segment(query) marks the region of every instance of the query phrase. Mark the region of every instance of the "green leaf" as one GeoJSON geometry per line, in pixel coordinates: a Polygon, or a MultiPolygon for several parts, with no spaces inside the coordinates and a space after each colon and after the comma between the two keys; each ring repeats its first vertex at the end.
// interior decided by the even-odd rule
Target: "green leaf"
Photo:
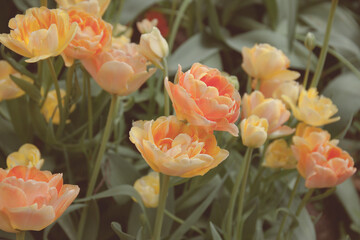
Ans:
{"type": "Polygon", "coordinates": [[[178,69],[178,65],[181,65],[182,69],[185,70],[191,67],[192,64],[196,62],[201,62],[219,51],[219,46],[215,42],[210,39],[212,38],[206,35],[199,33],[190,38],[179,47],[168,59],[169,75],[174,75],[178,69]]]}
{"type": "Polygon", "coordinates": [[[339,111],[337,115],[341,117],[340,121],[327,125],[326,129],[331,133],[332,137],[336,137],[341,138],[345,135],[351,123],[354,114],[360,110],[360,91],[359,93],[360,86],[360,82],[354,74],[350,73],[342,74],[329,83],[324,90],[323,94],[331,99],[336,106],[338,107],[339,111]]]}
{"type": "Polygon", "coordinates": [[[337,186],[336,189],[336,194],[340,201],[344,207],[347,213],[351,219],[354,225],[357,229],[360,229],[360,202],[357,191],[355,188],[354,184],[350,178],[343,183],[337,186]]]}
{"type": "Polygon", "coordinates": [[[170,238],[170,240],[174,240],[181,239],[184,234],[197,222],[202,215],[212,202],[217,195],[219,190],[223,184],[223,183],[227,177],[227,174],[223,179],[218,181],[218,185],[214,186],[213,190],[199,206],[194,210],[190,216],[188,216],[184,223],[176,229],[170,238]]]}
{"type": "Polygon", "coordinates": [[[112,222],[111,225],[111,227],[112,229],[121,240],[135,240],[135,237],[129,234],[123,232],[122,229],[121,225],[120,224],[116,222],[112,222]]]}
{"type": "Polygon", "coordinates": [[[84,229],[83,240],[96,240],[98,239],[98,235],[100,223],[100,215],[98,206],[95,200],[91,200],[88,206],[88,216],[87,216],[84,229]]]}
{"type": "Polygon", "coordinates": [[[272,29],[275,29],[277,24],[278,19],[277,18],[278,13],[277,2],[276,0],[263,0],[266,7],[269,20],[270,24],[272,29]]]}
{"type": "Polygon", "coordinates": [[[221,236],[220,235],[217,231],[215,226],[214,226],[212,222],[209,223],[210,227],[213,240],[222,240],[221,236]]]}
{"type": "Polygon", "coordinates": [[[122,5],[122,10],[120,18],[120,22],[125,24],[136,19],[140,13],[144,11],[150,7],[152,5],[160,1],[158,0],[149,0],[145,1],[141,0],[124,0],[123,7],[122,5]]]}
{"type": "Polygon", "coordinates": [[[41,98],[41,94],[39,90],[31,83],[20,78],[10,75],[10,77],[15,83],[20,88],[27,94],[36,102],[39,103],[41,98]]]}

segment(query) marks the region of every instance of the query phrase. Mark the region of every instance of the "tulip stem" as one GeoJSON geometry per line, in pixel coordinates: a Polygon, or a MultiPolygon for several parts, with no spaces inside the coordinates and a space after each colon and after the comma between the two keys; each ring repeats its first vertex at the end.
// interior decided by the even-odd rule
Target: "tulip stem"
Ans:
{"type": "Polygon", "coordinates": [[[253,148],[248,147],[244,158],[245,164],[245,168],[243,177],[241,183],[239,198],[237,215],[236,222],[235,235],[237,240],[241,240],[242,239],[242,235],[243,225],[244,221],[242,216],[243,214],[243,208],[245,195],[246,189],[246,185],[250,169],[252,156],[253,148]]]}
{"type": "Polygon", "coordinates": [[[47,0],[40,0],[41,7],[42,6],[47,7],[47,0]]]}
{"type": "Polygon", "coordinates": [[[159,204],[157,209],[157,213],[155,223],[154,229],[153,236],[152,240],[160,240],[161,238],[161,232],[163,220],[164,210],[166,205],[166,201],[168,192],[170,176],[160,173],[160,184],[161,190],[160,188],[159,204]]]}
{"type": "MultiPolygon", "coordinates": [[[[106,146],[110,136],[112,124],[113,122],[115,110],[115,106],[117,101],[117,95],[112,95],[112,98],[109,110],[105,127],[100,145],[100,147],[98,153],[92,173],[89,184],[86,194],[86,197],[90,197],[93,193],[98,176],[100,170],[101,164],[106,148],[106,146]]],[[[84,207],[82,212],[78,230],[77,239],[80,240],[82,239],[86,218],[87,220],[88,205],[84,207]]]]}
{"type": "Polygon", "coordinates": [[[299,206],[297,209],[296,214],[296,216],[299,216],[302,210],[311,197],[315,189],[314,188],[310,188],[312,189],[309,189],[307,193],[306,193],[299,206]]]}
{"type": "Polygon", "coordinates": [[[311,62],[312,51],[309,50],[309,53],[307,61],[306,70],[304,77],[303,85],[304,89],[307,89],[307,84],[310,70],[310,66],[311,62]]]}
{"type": "Polygon", "coordinates": [[[25,232],[23,231],[19,231],[21,232],[16,233],[16,240],[25,240],[25,232]]]}
{"type": "Polygon", "coordinates": [[[91,85],[90,81],[89,76],[88,74],[84,72],[85,76],[86,83],[87,87],[87,97],[88,103],[87,101],[88,109],[88,129],[89,139],[92,139],[93,137],[93,111],[92,102],[91,89],[91,85]]]}
{"type": "MultiPolygon", "coordinates": [[[[287,207],[289,211],[293,201],[296,194],[296,191],[299,183],[301,179],[301,175],[299,173],[297,177],[297,178],[292,190],[287,207]]],[[[281,223],[277,236],[276,240],[280,240],[281,234],[287,218],[288,217],[288,213],[285,213],[285,214],[282,219],[281,223]]]]}
{"type": "Polygon", "coordinates": [[[50,58],[46,59],[46,60],[49,67],[52,79],[54,83],[57,99],[59,112],[60,114],[60,122],[56,135],[59,136],[61,132],[62,133],[64,126],[65,121],[64,116],[64,111],[62,102],[60,89],[57,77],[54,66],[51,59],[50,58]]]}
{"type": "MultiPolygon", "coordinates": [[[[170,114],[170,101],[169,96],[166,90],[165,85],[164,87],[164,115],[167,116],[170,114]]],[[[163,74],[164,78],[167,78],[168,76],[168,66],[166,58],[164,58],[163,61],[163,74]]]]}
{"type": "Polygon", "coordinates": [[[337,5],[339,0],[332,0],[332,2],[328,19],[327,24],[325,35],[319,58],[314,75],[311,83],[310,88],[316,88],[318,84],[324,65],[326,57],[328,50],[328,45],[329,43],[331,30],[337,5]]]}

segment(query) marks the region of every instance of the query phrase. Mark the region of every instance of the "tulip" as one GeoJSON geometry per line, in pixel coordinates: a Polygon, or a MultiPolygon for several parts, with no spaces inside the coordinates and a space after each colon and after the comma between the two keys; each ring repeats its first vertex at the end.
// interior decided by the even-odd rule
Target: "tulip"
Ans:
{"type": "Polygon", "coordinates": [[[300,90],[300,86],[298,82],[294,81],[288,81],[280,84],[275,90],[272,95],[273,98],[279,99],[285,104],[287,108],[290,108],[290,106],[284,98],[284,96],[288,98],[291,102],[296,103],[298,99],[300,90]]]}
{"type": "Polygon", "coordinates": [[[31,144],[25,144],[21,146],[17,152],[14,152],[9,155],[8,156],[6,161],[9,169],[13,168],[16,166],[25,166],[30,168],[33,167],[40,169],[44,163],[44,159],[41,159],[41,154],[38,148],[35,146],[31,144]]]}
{"type": "Polygon", "coordinates": [[[147,19],[150,21],[156,20],[157,22],[156,27],[160,30],[161,34],[163,37],[167,37],[169,32],[168,22],[163,13],[156,11],[147,11],[145,15],[145,19],[147,19]]]}
{"type": "Polygon", "coordinates": [[[264,118],[260,118],[255,115],[253,115],[246,119],[243,119],[240,125],[241,131],[241,137],[244,145],[248,147],[254,148],[258,148],[264,144],[267,138],[268,125],[268,121],[264,118]]]}
{"type": "Polygon", "coordinates": [[[7,232],[16,233],[20,231],[40,231],[48,226],[60,217],[77,196],[80,190],[78,186],[72,185],[63,185],[62,174],[52,174],[47,171],[41,171],[35,168],[30,168],[23,166],[17,166],[7,171],[0,168],[0,229],[7,232]]]}
{"type": "Polygon", "coordinates": [[[294,154],[298,161],[297,168],[299,172],[305,179],[305,185],[309,188],[320,188],[333,187],[343,182],[354,174],[356,170],[353,159],[348,153],[337,146],[338,140],[330,140],[330,134],[322,129],[308,126],[302,123],[297,128],[297,132],[293,139],[292,149],[294,154]]]}
{"type": "Polygon", "coordinates": [[[211,134],[204,128],[186,124],[182,121],[178,120],[175,116],[170,116],[166,117],[161,117],[155,120],[147,121],[136,121],[130,131],[130,139],[135,145],[142,155],[145,160],[154,171],[163,173],[170,176],[178,176],[188,178],[199,175],[203,175],[226,159],[229,153],[225,150],[217,146],[217,142],[215,136],[211,134]]]}
{"type": "Polygon", "coordinates": [[[147,175],[142,177],[135,182],[134,185],[135,190],[139,193],[145,206],[149,208],[155,208],[157,207],[159,202],[160,182],[159,174],[156,172],[151,172],[147,175]]]}
{"type": "MultiPolygon", "coordinates": [[[[41,112],[45,118],[47,122],[49,122],[51,118],[53,124],[59,124],[60,122],[60,115],[58,106],[58,102],[55,89],[51,91],[49,91],[44,103],[41,109],[41,112]]],[[[60,93],[62,100],[62,104],[64,104],[64,98],[66,94],[66,90],[60,89],[60,93]]],[[[73,112],[75,109],[75,105],[70,106],[70,112],[73,112]]],[[[68,120],[67,123],[69,122],[68,120]]]]}
{"type": "Polygon", "coordinates": [[[77,10],[71,10],[67,13],[69,13],[71,23],[77,23],[79,26],[75,36],[68,46],[62,54],[65,64],[68,67],[72,65],[75,59],[79,59],[90,58],[98,54],[103,50],[107,48],[110,48],[111,44],[112,28],[111,24],[107,23],[100,18],[84,12],[77,10]]]}
{"type": "Polygon", "coordinates": [[[75,35],[77,28],[77,23],[70,23],[68,12],[58,9],[47,9],[45,6],[40,8],[31,8],[26,11],[25,15],[18,14],[8,22],[11,29],[10,34],[0,34],[0,42],[13,51],[25,57],[30,58],[25,61],[31,63],[48,58],[52,56],[57,56],[61,54],[71,41],[75,35]]]}
{"type": "Polygon", "coordinates": [[[149,20],[145,18],[141,21],[137,22],[136,25],[138,29],[141,34],[148,33],[150,33],[152,31],[153,27],[156,27],[158,23],[158,21],[157,19],[149,20]]]}
{"type": "Polygon", "coordinates": [[[290,63],[289,59],[284,55],[282,51],[277,49],[273,47],[268,44],[255,44],[254,48],[250,48],[244,47],[242,50],[243,60],[242,67],[247,74],[254,80],[252,86],[255,90],[259,80],[260,82],[260,91],[267,97],[272,97],[272,93],[281,82],[291,81],[296,79],[301,75],[295,71],[288,70],[290,63]]]}
{"type": "Polygon", "coordinates": [[[296,168],[297,162],[297,161],[291,149],[288,145],[286,141],[283,139],[279,139],[274,141],[267,147],[265,154],[265,161],[262,166],[273,168],[278,168],[291,169],[296,168]]]}
{"type": "Polygon", "coordinates": [[[107,8],[110,3],[110,0],[56,0],[56,1],[61,9],[70,10],[74,9],[84,11],[92,15],[101,16],[104,14],[107,8]]]}
{"type": "Polygon", "coordinates": [[[20,74],[13,69],[10,64],[9,64],[4,60],[0,60],[0,101],[5,100],[14,99],[22,96],[26,93],[21,89],[14,83],[10,77],[10,75],[23,79],[29,82],[33,82],[31,79],[26,76],[20,74]]]}
{"type": "Polygon", "coordinates": [[[138,44],[130,43],[125,45],[120,49],[113,47],[108,50],[103,52],[96,57],[82,60],[82,63],[86,69],[96,81],[100,87],[112,94],[123,96],[128,95],[140,88],[143,83],[155,73],[156,69],[154,68],[147,69],[147,61],[145,57],[139,53],[138,44]]]}
{"type": "Polygon", "coordinates": [[[150,61],[156,66],[162,69],[164,68],[162,63],[162,59],[166,57],[169,53],[169,49],[168,44],[161,34],[158,28],[154,27],[153,27],[151,32],[149,33],[142,34],[140,40],[140,52],[150,61]]]}
{"type": "Polygon", "coordinates": [[[281,101],[281,100],[269,98],[265,98],[263,94],[258,91],[253,91],[250,95],[246,94],[243,96],[242,105],[242,117],[246,118],[252,115],[256,115],[260,118],[266,118],[269,124],[268,133],[269,138],[274,138],[291,134],[295,131],[288,126],[282,125],[290,118],[290,112],[286,109],[285,105],[281,101]]]}
{"type": "Polygon", "coordinates": [[[174,108],[179,119],[188,121],[191,125],[203,126],[209,129],[209,131],[215,130],[222,131],[227,131],[233,135],[238,137],[238,127],[234,124],[240,116],[240,105],[241,99],[240,95],[232,83],[217,70],[198,63],[194,63],[190,70],[185,73],[182,72],[180,65],[177,73],[178,83],[174,84],[165,79],[165,86],[173,103],[174,108]]]}
{"type": "Polygon", "coordinates": [[[285,96],[284,99],[290,106],[295,118],[309,125],[314,126],[321,126],[338,121],[340,117],[331,118],[334,114],[338,112],[337,108],[332,102],[329,98],[322,96],[318,96],[318,92],[317,92],[316,88],[312,88],[307,91],[304,88],[301,92],[298,100],[297,107],[295,104],[290,98],[285,96]]]}

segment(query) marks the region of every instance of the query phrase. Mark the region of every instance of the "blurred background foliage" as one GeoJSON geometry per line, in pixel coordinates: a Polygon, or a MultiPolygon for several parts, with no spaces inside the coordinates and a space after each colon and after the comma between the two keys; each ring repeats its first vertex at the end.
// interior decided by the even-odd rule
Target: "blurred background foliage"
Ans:
{"type": "MultiPolygon", "coordinates": [[[[136,21],[141,20],[146,12],[151,10],[161,12],[167,20],[170,32],[167,38],[172,51],[168,58],[170,75],[174,76],[179,63],[185,71],[196,61],[227,72],[238,77],[241,93],[245,92],[247,77],[241,66],[242,61],[241,50],[244,46],[250,47],[257,43],[268,43],[280,49],[290,58],[291,67],[303,74],[298,80],[301,84],[309,53],[303,43],[306,34],[311,31],[316,37],[316,47],[311,57],[311,69],[314,70],[324,34],[331,1],[326,0],[121,0],[113,0],[103,18],[113,24],[120,23],[134,28],[133,41],[138,42],[140,36],[135,27],[136,21]]],[[[56,172],[63,172],[66,183],[75,183],[83,187],[79,197],[84,194],[106,118],[110,96],[99,88],[94,81],[88,81],[89,75],[78,65],[76,76],[71,87],[70,102],[76,105],[76,110],[68,116],[71,121],[60,135],[55,134],[56,126],[46,123],[38,109],[31,106],[31,88],[26,96],[0,103],[0,165],[5,168],[6,155],[17,150],[22,143],[31,142],[39,147],[46,161],[43,168],[56,172]],[[89,109],[93,110],[91,123],[89,119],[89,109]],[[89,96],[93,106],[88,106],[89,96]]],[[[118,111],[114,123],[114,129],[102,167],[102,175],[98,183],[91,205],[84,239],[146,239],[146,231],[143,227],[154,222],[155,209],[145,209],[141,202],[135,204],[130,197],[139,197],[131,186],[135,180],[148,172],[148,166],[127,138],[132,121],[142,119],[153,119],[163,114],[163,87],[162,74],[158,71],[139,91],[118,101],[118,111]]],[[[172,178],[163,230],[163,236],[170,240],[183,239],[221,239],[226,207],[235,177],[242,164],[244,150],[238,139],[234,139],[229,134],[217,133],[218,143],[232,153],[226,161],[203,177],[188,179],[172,178]]],[[[326,127],[333,137],[341,139],[340,145],[351,154],[359,168],[360,137],[360,0],[341,0],[337,9],[330,42],[330,49],[319,85],[319,91],[332,99],[339,109],[340,121],[326,127]]],[[[312,201],[290,229],[288,239],[311,240],[360,239],[360,202],[358,194],[360,187],[360,177],[357,173],[353,178],[338,186],[334,194],[327,198],[312,201]]],[[[273,239],[276,235],[278,226],[295,180],[296,170],[276,170],[261,168],[261,155],[259,151],[252,163],[249,188],[245,204],[246,217],[244,239],[273,239]]],[[[83,201],[77,200],[57,222],[41,232],[28,232],[28,239],[75,239],[78,220],[83,201]]],[[[4,33],[9,31],[7,24],[9,19],[31,7],[40,5],[39,0],[1,0],[0,17],[0,31],[4,33]]],[[[66,71],[60,56],[54,60],[61,87],[65,88],[66,71]]],[[[10,55],[31,72],[36,72],[36,66],[26,65],[24,60],[6,49],[2,58],[10,55]]],[[[306,189],[302,186],[294,201],[299,202],[306,189]]],[[[11,235],[0,232],[0,238],[15,239],[11,235]]],[[[42,73],[46,80],[49,75],[48,69],[44,68],[42,73]]],[[[50,7],[56,7],[55,1],[48,1],[50,7]]],[[[316,190],[318,195],[325,190],[316,190]]]]}

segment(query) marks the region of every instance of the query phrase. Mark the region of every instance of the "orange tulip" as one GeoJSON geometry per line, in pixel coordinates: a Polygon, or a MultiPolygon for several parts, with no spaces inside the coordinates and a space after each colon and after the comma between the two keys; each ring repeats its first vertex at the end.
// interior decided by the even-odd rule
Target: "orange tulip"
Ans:
{"type": "Polygon", "coordinates": [[[47,9],[45,6],[40,8],[31,8],[26,11],[25,15],[17,15],[9,21],[9,27],[12,29],[9,34],[0,34],[0,42],[13,51],[28,58],[25,62],[35,62],[54,56],[60,55],[74,37],[77,29],[77,23],[70,23],[68,13],[59,9],[47,9]]]}
{"type": "Polygon", "coordinates": [[[227,131],[233,135],[238,136],[239,131],[238,127],[234,124],[238,119],[240,112],[240,106],[241,98],[239,93],[226,77],[222,76],[220,72],[216,69],[208,67],[199,63],[194,63],[190,70],[185,73],[182,72],[180,65],[177,73],[178,83],[174,84],[165,79],[165,85],[168,93],[172,101],[178,118],[182,120],[186,120],[191,124],[199,126],[203,126],[211,130],[227,131]]]}
{"type": "Polygon", "coordinates": [[[267,118],[269,126],[268,129],[268,134],[270,138],[274,138],[291,134],[295,131],[288,126],[282,125],[290,118],[290,112],[286,109],[285,105],[281,101],[281,100],[269,98],[265,98],[263,94],[258,91],[253,91],[250,95],[246,94],[243,96],[242,105],[242,117],[247,118],[252,115],[256,115],[260,118],[267,118]]]}
{"type": "Polygon", "coordinates": [[[80,190],[78,186],[72,185],[63,185],[62,174],[52,174],[47,171],[41,171],[35,168],[30,168],[23,166],[17,166],[7,171],[0,168],[0,229],[7,232],[15,233],[19,231],[26,231],[30,230],[39,231],[48,226],[60,217],[77,196],[80,190]]]}
{"type": "Polygon", "coordinates": [[[70,10],[75,9],[84,11],[92,15],[102,16],[105,12],[107,8],[110,3],[110,0],[56,0],[60,8],[67,10],[70,10]]]}
{"type": "Polygon", "coordinates": [[[297,168],[299,172],[306,180],[305,185],[309,188],[318,188],[333,187],[343,182],[355,173],[354,162],[352,157],[345,151],[344,151],[337,146],[338,140],[334,140],[330,141],[330,134],[322,129],[308,126],[302,123],[300,123],[297,128],[296,136],[293,137],[293,142],[292,149],[294,154],[298,161],[297,168]]]}
{"type": "Polygon", "coordinates": [[[127,95],[137,90],[156,70],[154,67],[147,70],[148,63],[145,57],[139,53],[139,46],[133,43],[125,44],[120,48],[114,47],[101,53],[95,57],[82,60],[82,63],[86,69],[102,88],[110,93],[122,96],[127,95]]]}
{"type": "Polygon", "coordinates": [[[62,55],[64,59],[66,66],[72,66],[74,59],[80,59],[89,58],[106,48],[110,48],[111,44],[112,28],[111,24],[107,23],[100,18],[81,11],[75,10],[71,10],[67,13],[69,13],[71,23],[77,23],[79,27],[74,38],[67,47],[64,51],[62,55]]]}
{"type": "Polygon", "coordinates": [[[225,150],[217,146],[217,142],[215,136],[211,134],[204,128],[186,124],[182,121],[178,120],[174,115],[167,117],[161,117],[154,121],[136,121],[130,131],[130,139],[136,146],[145,160],[154,171],[163,173],[167,175],[187,178],[200,175],[203,175],[226,159],[229,153],[225,150]]]}
{"type": "Polygon", "coordinates": [[[22,96],[26,93],[21,89],[14,83],[10,77],[10,75],[23,79],[30,82],[34,81],[26,76],[22,75],[12,68],[11,65],[4,60],[0,60],[0,101],[5,100],[14,99],[22,96]]]}

